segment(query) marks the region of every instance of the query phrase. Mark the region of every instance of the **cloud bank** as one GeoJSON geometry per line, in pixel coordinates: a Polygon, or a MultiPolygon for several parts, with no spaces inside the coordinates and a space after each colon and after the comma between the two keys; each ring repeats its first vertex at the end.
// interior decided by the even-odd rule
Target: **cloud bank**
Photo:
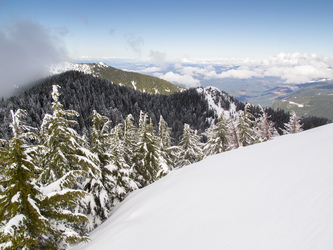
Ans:
{"type": "MultiPolygon", "coordinates": [[[[68,59],[67,52],[61,40],[47,29],[41,25],[27,20],[15,20],[9,25],[0,27],[0,89],[2,97],[7,97],[15,91],[14,86],[20,86],[44,76],[47,73],[42,69],[47,65],[57,63],[68,59]]],[[[61,29],[63,35],[65,30],[61,29]]]]}
{"type": "Polygon", "coordinates": [[[219,79],[246,79],[253,78],[276,77],[281,79],[281,83],[295,84],[299,84],[322,79],[333,79],[333,57],[321,57],[314,54],[311,55],[298,53],[279,53],[281,54],[262,59],[236,58],[226,58],[211,60],[195,60],[189,61],[188,59],[179,63],[174,63],[174,70],[164,73],[155,73],[155,75],[163,79],[189,87],[195,87],[200,85],[200,80],[219,79]]]}

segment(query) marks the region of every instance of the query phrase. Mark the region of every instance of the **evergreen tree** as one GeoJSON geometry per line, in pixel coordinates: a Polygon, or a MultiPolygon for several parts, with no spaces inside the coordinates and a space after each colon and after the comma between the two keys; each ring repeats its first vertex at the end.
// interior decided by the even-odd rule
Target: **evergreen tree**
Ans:
{"type": "Polygon", "coordinates": [[[148,123],[148,115],[141,111],[140,116],[138,134],[138,149],[134,158],[135,162],[135,168],[137,179],[141,184],[143,186],[149,185],[155,181],[161,176],[163,171],[162,167],[160,154],[159,147],[159,142],[154,134],[152,121],[150,119],[150,123],[148,123]]]}
{"type": "Polygon", "coordinates": [[[229,129],[227,121],[224,115],[224,113],[222,113],[217,123],[215,124],[213,123],[207,132],[208,138],[207,142],[204,147],[204,151],[205,155],[212,155],[220,153],[228,150],[229,148],[229,139],[228,141],[229,133],[229,129]]]}
{"type": "Polygon", "coordinates": [[[239,148],[241,144],[240,143],[239,134],[237,128],[237,126],[238,122],[236,121],[231,117],[228,120],[229,134],[229,141],[230,147],[231,149],[235,149],[239,148]]]}
{"type": "Polygon", "coordinates": [[[124,153],[123,151],[124,158],[128,166],[129,165],[132,169],[134,166],[135,151],[136,152],[137,152],[138,132],[137,134],[138,130],[137,127],[134,126],[133,121],[133,117],[130,113],[126,118],[124,122],[124,132],[123,139],[124,153]]]}
{"type": "Polygon", "coordinates": [[[57,249],[62,248],[60,244],[64,241],[68,243],[75,243],[88,240],[86,236],[81,236],[72,230],[68,225],[63,227],[55,227],[53,221],[71,221],[80,222],[86,219],[84,216],[64,211],[65,207],[72,204],[73,199],[83,198],[84,194],[80,192],[52,193],[45,195],[44,191],[38,184],[37,180],[38,176],[42,171],[37,165],[37,150],[35,146],[29,145],[29,142],[37,138],[35,134],[31,132],[25,132],[31,128],[25,125],[21,120],[26,114],[22,109],[15,112],[11,111],[13,120],[10,125],[13,132],[13,137],[7,142],[3,141],[5,146],[0,148],[0,161],[2,178],[1,183],[3,187],[0,198],[0,216],[1,220],[0,233],[0,245],[1,249],[57,249]]]}
{"type": "Polygon", "coordinates": [[[90,150],[98,156],[99,161],[98,163],[100,174],[94,176],[86,179],[84,186],[84,190],[88,192],[90,196],[86,200],[87,204],[86,205],[85,213],[88,214],[89,222],[89,229],[92,229],[100,224],[109,217],[112,207],[112,202],[113,198],[112,191],[115,185],[115,180],[112,171],[113,167],[110,163],[110,155],[108,152],[110,145],[109,141],[110,133],[108,133],[110,122],[108,118],[99,114],[99,113],[94,110],[92,115],[91,142],[90,150]]]}
{"type": "Polygon", "coordinates": [[[111,165],[112,175],[115,181],[115,184],[111,192],[113,197],[112,204],[116,204],[124,199],[126,194],[130,191],[138,189],[138,184],[132,178],[133,175],[131,167],[125,162],[123,151],[124,153],[123,130],[123,124],[118,124],[112,129],[110,139],[110,159],[111,165]]]}
{"type": "Polygon", "coordinates": [[[247,146],[257,142],[256,134],[253,127],[254,125],[254,117],[250,112],[250,104],[246,104],[244,110],[245,111],[240,111],[239,110],[240,114],[237,126],[238,133],[239,137],[239,141],[242,146],[247,146]]]}
{"type": "Polygon", "coordinates": [[[285,129],[284,129],[283,133],[286,134],[292,134],[297,133],[303,131],[302,127],[301,120],[296,114],[293,110],[291,113],[289,122],[284,124],[285,129]]]}
{"type": "Polygon", "coordinates": [[[205,157],[202,151],[202,144],[200,141],[200,136],[196,134],[198,133],[197,132],[190,128],[189,124],[184,123],[184,126],[183,133],[180,139],[181,154],[179,161],[177,165],[178,167],[182,167],[193,163],[201,160],[205,157]]]}
{"type": "Polygon", "coordinates": [[[42,184],[49,184],[54,182],[66,175],[74,177],[76,174],[83,175],[94,175],[95,173],[99,174],[100,172],[96,163],[98,159],[96,155],[91,153],[88,149],[85,148],[81,145],[88,144],[83,139],[72,127],[77,123],[76,121],[67,119],[67,117],[78,117],[79,115],[75,110],[64,110],[63,106],[59,101],[59,97],[60,95],[58,90],[59,86],[54,85],[52,95],[53,100],[52,107],[53,114],[45,116],[42,128],[42,133],[43,143],[45,147],[45,154],[44,154],[41,162],[44,170],[40,177],[42,184]],[[69,171],[73,174],[68,175],[69,171]]]}
{"type": "Polygon", "coordinates": [[[274,137],[279,135],[275,127],[274,126],[274,122],[270,121],[264,109],[259,105],[260,110],[260,114],[256,121],[257,136],[261,142],[270,140],[274,137]]]}
{"type": "MultiPolygon", "coordinates": [[[[49,190],[59,192],[66,190],[81,192],[86,195],[87,193],[83,191],[86,185],[87,179],[94,178],[98,183],[101,173],[98,165],[99,161],[98,157],[89,150],[82,146],[88,144],[72,127],[77,122],[68,118],[80,116],[75,110],[65,110],[59,100],[60,95],[58,90],[59,86],[54,85],[52,93],[53,102],[52,107],[53,115],[46,115],[43,123],[42,132],[43,145],[45,150],[41,160],[43,171],[40,176],[40,182],[45,186],[45,190],[49,190]]],[[[76,201],[72,203],[71,211],[76,211],[87,212],[86,206],[91,200],[88,195],[87,200],[76,201]]],[[[76,223],[75,225],[77,230],[84,234],[87,229],[84,223],[76,223]]]]}
{"type": "Polygon", "coordinates": [[[176,163],[179,157],[180,151],[180,147],[176,146],[171,146],[172,139],[171,134],[171,129],[163,118],[162,114],[160,117],[158,135],[159,139],[161,156],[163,157],[164,161],[166,164],[166,168],[170,170],[176,166],[176,163]]]}

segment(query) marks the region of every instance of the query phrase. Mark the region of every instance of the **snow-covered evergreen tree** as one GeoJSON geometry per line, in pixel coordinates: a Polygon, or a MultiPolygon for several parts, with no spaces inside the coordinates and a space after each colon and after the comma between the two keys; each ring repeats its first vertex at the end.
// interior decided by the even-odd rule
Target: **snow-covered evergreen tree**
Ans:
{"type": "MultiPolygon", "coordinates": [[[[99,160],[96,154],[94,154],[88,149],[83,146],[89,144],[71,127],[77,124],[75,120],[69,119],[72,117],[78,117],[79,115],[75,110],[64,110],[63,106],[59,101],[60,94],[58,90],[59,86],[54,84],[52,94],[53,101],[52,106],[53,114],[45,116],[42,128],[42,136],[44,149],[44,153],[41,159],[41,164],[43,171],[40,176],[40,181],[43,185],[45,190],[52,193],[67,190],[71,192],[80,191],[84,194],[88,194],[83,191],[87,179],[93,178],[99,180],[101,173],[99,166],[99,160]]],[[[85,206],[90,200],[88,195],[86,200],[82,199],[80,202],[76,201],[72,203],[71,212],[86,212],[85,206]]],[[[82,233],[86,233],[87,229],[83,223],[76,223],[76,229],[82,233]]]]}
{"type": "Polygon", "coordinates": [[[303,131],[300,116],[299,118],[293,110],[291,113],[289,122],[284,124],[285,130],[282,132],[285,134],[292,134],[296,133],[301,132],[303,131]]]}
{"type": "Polygon", "coordinates": [[[136,166],[135,164],[136,177],[143,187],[144,186],[151,184],[163,175],[164,170],[162,167],[159,146],[160,148],[158,138],[154,134],[152,121],[148,122],[148,115],[141,111],[140,116],[138,134],[138,146],[136,154],[134,159],[136,166]]]}
{"type": "Polygon", "coordinates": [[[109,128],[110,122],[108,118],[99,114],[99,113],[94,110],[92,115],[91,140],[90,150],[97,155],[99,160],[98,164],[100,172],[93,177],[87,178],[84,184],[84,189],[89,193],[89,197],[86,198],[85,211],[89,219],[89,230],[90,230],[99,225],[109,217],[112,207],[112,202],[113,198],[112,191],[115,185],[115,181],[113,177],[111,164],[110,163],[110,155],[108,152],[110,146],[109,142],[110,138],[109,128]]]}
{"type": "Polygon", "coordinates": [[[135,152],[137,152],[138,143],[138,131],[137,127],[134,126],[133,121],[134,120],[132,115],[130,113],[126,118],[124,122],[124,132],[123,139],[124,153],[123,151],[124,158],[127,164],[127,165],[131,166],[132,170],[134,168],[134,164],[135,152]]]}
{"type": "Polygon", "coordinates": [[[112,171],[112,175],[115,181],[115,184],[111,192],[113,197],[112,204],[114,205],[123,200],[128,192],[133,190],[138,189],[138,185],[132,177],[133,175],[131,167],[127,163],[124,158],[123,152],[125,151],[124,147],[123,134],[123,124],[118,124],[112,129],[110,139],[110,163],[111,161],[110,170],[112,171]]]}
{"type": "Polygon", "coordinates": [[[168,127],[168,125],[161,115],[160,117],[158,134],[160,146],[161,156],[163,157],[164,161],[166,164],[168,169],[171,170],[176,166],[176,163],[179,157],[180,151],[180,147],[176,146],[171,146],[172,137],[171,136],[171,128],[168,127]]]}
{"type": "Polygon", "coordinates": [[[275,127],[273,122],[269,120],[269,116],[268,118],[267,115],[264,109],[259,105],[260,110],[260,114],[256,121],[256,124],[257,136],[261,142],[270,140],[274,137],[279,135],[275,127]]]}
{"type": "Polygon", "coordinates": [[[227,121],[229,129],[229,137],[228,142],[229,140],[230,149],[235,149],[239,148],[241,144],[240,143],[239,134],[237,129],[237,125],[238,123],[239,122],[235,121],[231,116],[227,121]]]}
{"type": "Polygon", "coordinates": [[[46,150],[41,162],[44,170],[40,177],[43,184],[49,184],[60,179],[68,173],[73,171],[72,177],[77,173],[80,175],[84,174],[88,174],[92,175],[101,173],[96,163],[98,160],[97,156],[87,149],[82,146],[83,144],[87,144],[79,134],[72,128],[77,122],[67,118],[74,117],[78,117],[79,115],[75,110],[64,110],[63,106],[59,101],[60,94],[58,90],[59,86],[53,85],[52,97],[53,99],[52,107],[53,115],[46,115],[43,123],[42,132],[43,143],[46,150]]]}
{"type": "Polygon", "coordinates": [[[22,109],[15,112],[11,111],[13,120],[10,126],[12,128],[13,136],[8,142],[3,143],[4,146],[0,148],[0,164],[2,167],[0,171],[2,177],[1,184],[4,187],[1,193],[0,200],[0,245],[1,249],[60,249],[62,242],[68,242],[75,243],[88,240],[86,236],[81,236],[74,231],[68,226],[56,227],[54,221],[62,225],[61,221],[74,222],[81,222],[86,219],[83,215],[72,213],[65,210],[68,206],[73,205],[72,200],[80,198],[85,194],[79,191],[58,193],[48,193],[46,196],[37,181],[38,175],[43,171],[38,166],[37,150],[35,146],[29,145],[31,140],[36,140],[36,135],[31,132],[27,132],[30,128],[23,123],[22,120],[26,114],[22,109]]]}
{"type": "Polygon", "coordinates": [[[245,105],[244,111],[240,111],[240,114],[237,126],[239,141],[242,146],[247,146],[257,142],[257,139],[256,134],[253,127],[254,123],[254,116],[250,113],[249,109],[251,104],[249,104],[249,103],[245,105]]]}
{"type": "Polygon", "coordinates": [[[189,124],[184,123],[183,133],[180,139],[180,143],[179,144],[181,148],[181,151],[180,158],[177,165],[178,167],[182,167],[193,163],[201,160],[205,157],[202,151],[202,144],[200,141],[200,137],[201,136],[197,135],[197,132],[190,128],[189,124]]]}
{"type": "Polygon", "coordinates": [[[212,155],[220,153],[228,150],[229,148],[229,129],[227,121],[225,117],[224,113],[222,113],[217,123],[215,124],[212,123],[211,127],[208,129],[207,134],[208,139],[207,142],[204,147],[204,151],[205,155],[212,155]]]}

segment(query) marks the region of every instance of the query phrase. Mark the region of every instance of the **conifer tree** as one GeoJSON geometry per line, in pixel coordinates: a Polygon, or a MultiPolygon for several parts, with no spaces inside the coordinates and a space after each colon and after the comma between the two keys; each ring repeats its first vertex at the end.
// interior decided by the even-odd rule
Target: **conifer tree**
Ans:
{"type": "Polygon", "coordinates": [[[237,128],[237,126],[238,122],[236,121],[231,117],[230,117],[227,122],[228,123],[229,131],[229,139],[230,149],[235,149],[239,148],[241,144],[240,143],[239,134],[237,128]]]}
{"type": "Polygon", "coordinates": [[[222,113],[217,123],[212,125],[209,129],[208,132],[208,138],[207,142],[204,147],[204,151],[205,155],[211,155],[220,153],[225,151],[229,149],[229,139],[228,141],[229,133],[229,129],[227,121],[225,118],[224,113],[222,113]]]}
{"type": "Polygon", "coordinates": [[[240,114],[238,122],[237,127],[239,138],[239,142],[240,142],[242,146],[247,146],[257,142],[256,134],[253,127],[254,125],[254,116],[249,112],[250,104],[246,104],[244,110],[245,111],[240,111],[240,114]]]}
{"type": "Polygon", "coordinates": [[[158,135],[159,139],[161,156],[163,157],[164,161],[166,164],[166,168],[170,170],[176,166],[176,163],[179,157],[180,151],[180,147],[176,146],[171,146],[172,137],[171,136],[171,128],[168,127],[168,125],[161,115],[160,118],[158,135]]]}
{"type": "Polygon", "coordinates": [[[154,134],[152,121],[148,122],[148,115],[141,111],[140,116],[138,134],[138,146],[136,154],[134,159],[135,161],[135,170],[137,179],[141,184],[143,186],[149,185],[155,181],[160,177],[163,170],[161,164],[161,160],[159,148],[159,144],[158,140],[154,134]]]}
{"type": "Polygon", "coordinates": [[[110,148],[110,134],[109,132],[110,122],[108,118],[99,114],[99,113],[94,110],[92,115],[91,140],[90,150],[97,155],[99,160],[98,165],[100,172],[100,174],[87,178],[84,184],[84,188],[89,194],[89,198],[86,198],[85,213],[88,214],[89,222],[89,230],[99,225],[109,217],[112,207],[112,202],[113,198],[112,191],[115,185],[115,180],[112,173],[113,168],[110,163],[110,155],[108,152],[110,148]]]}
{"type": "MultiPolygon", "coordinates": [[[[89,144],[72,128],[76,123],[76,121],[68,118],[76,117],[80,114],[73,110],[64,110],[63,106],[59,101],[60,94],[58,90],[59,86],[54,84],[52,94],[53,101],[52,106],[53,115],[46,115],[42,125],[42,136],[44,149],[44,153],[41,160],[41,164],[43,171],[40,176],[40,181],[44,187],[44,190],[48,190],[53,193],[65,190],[70,194],[81,193],[81,198],[88,194],[83,191],[87,179],[93,178],[97,181],[101,173],[98,166],[99,162],[98,157],[89,150],[82,146],[89,144]]],[[[87,203],[89,203],[89,198],[86,200],[82,199],[79,203],[78,199],[72,203],[71,212],[83,212],[87,203]]],[[[81,234],[85,234],[87,230],[85,223],[76,223],[75,227],[81,234]]]]}
{"type": "Polygon", "coordinates": [[[138,184],[132,178],[133,175],[131,167],[125,162],[123,151],[124,153],[123,130],[123,124],[118,124],[111,130],[110,139],[110,158],[112,175],[115,181],[115,184],[111,192],[113,197],[112,202],[114,205],[123,200],[128,192],[133,190],[138,189],[138,184]]]}
{"type": "Polygon", "coordinates": [[[94,175],[95,173],[99,174],[100,172],[96,163],[98,160],[97,156],[81,145],[87,144],[79,134],[71,127],[78,123],[77,122],[66,117],[78,117],[79,115],[75,110],[64,110],[63,106],[59,101],[60,94],[58,90],[61,86],[53,85],[52,97],[53,99],[52,108],[53,114],[45,116],[42,126],[42,137],[45,148],[45,154],[44,154],[41,162],[44,170],[40,177],[43,184],[49,184],[58,180],[70,172],[74,173],[70,176],[75,176],[75,174],[94,175]]]}
{"type": "Polygon", "coordinates": [[[202,151],[202,144],[200,141],[200,137],[201,136],[197,135],[197,132],[190,128],[189,124],[184,123],[184,126],[183,133],[180,139],[181,155],[177,166],[182,167],[193,163],[201,160],[205,157],[202,151]]]}
{"type": "Polygon", "coordinates": [[[289,122],[284,124],[285,130],[283,130],[284,134],[292,134],[296,133],[301,132],[303,131],[300,116],[299,118],[293,110],[291,113],[289,122]]]}
{"type": "Polygon", "coordinates": [[[137,134],[138,130],[137,127],[134,126],[133,121],[133,117],[130,113],[126,118],[124,122],[124,132],[123,139],[124,153],[123,151],[124,158],[126,162],[131,168],[132,169],[134,168],[134,164],[135,152],[137,152],[138,132],[137,134]]]}
{"type": "Polygon", "coordinates": [[[277,131],[274,126],[274,123],[268,119],[270,118],[268,117],[264,109],[259,105],[260,111],[260,116],[257,118],[256,123],[257,135],[259,139],[261,142],[270,140],[274,137],[279,135],[277,131]]]}
{"type": "Polygon", "coordinates": [[[64,211],[65,208],[72,204],[72,200],[76,198],[82,198],[83,194],[81,192],[51,193],[45,195],[44,191],[37,182],[38,175],[42,172],[37,163],[37,150],[35,146],[29,145],[29,141],[38,139],[35,134],[27,131],[31,129],[20,120],[26,115],[22,109],[15,112],[11,111],[13,120],[10,126],[12,128],[13,136],[7,143],[3,141],[5,146],[0,148],[0,157],[1,173],[2,177],[1,184],[4,188],[1,193],[0,200],[0,218],[1,222],[0,231],[0,245],[1,249],[58,249],[62,247],[61,242],[74,243],[88,240],[86,236],[81,236],[72,230],[68,225],[63,227],[56,227],[52,221],[72,221],[79,222],[86,219],[84,216],[64,211]]]}

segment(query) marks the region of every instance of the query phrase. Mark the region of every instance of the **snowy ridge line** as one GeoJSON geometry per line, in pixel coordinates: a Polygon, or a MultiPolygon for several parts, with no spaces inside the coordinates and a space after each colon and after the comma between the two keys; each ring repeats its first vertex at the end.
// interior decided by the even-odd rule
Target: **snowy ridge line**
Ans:
{"type": "Polygon", "coordinates": [[[223,112],[228,118],[230,114],[234,114],[236,111],[236,107],[235,103],[231,101],[230,97],[222,91],[216,87],[210,86],[207,87],[199,87],[196,89],[198,93],[204,94],[205,98],[207,101],[209,106],[215,113],[219,118],[223,112]],[[225,102],[229,102],[230,106],[228,110],[226,110],[223,106],[223,101],[225,102]]]}
{"type": "MultiPolygon", "coordinates": [[[[96,66],[92,64],[78,63],[64,62],[62,63],[54,64],[49,66],[48,68],[51,75],[58,74],[68,71],[72,71],[73,70],[82,72],[86,74],[91,74],[95,76],[97,75],[93,74],[93,70],[92,68],[96,66]]],[[[109,66],[102,62],[99,62],[97,63],[98,67],[107,67],[109,66]]]]}

